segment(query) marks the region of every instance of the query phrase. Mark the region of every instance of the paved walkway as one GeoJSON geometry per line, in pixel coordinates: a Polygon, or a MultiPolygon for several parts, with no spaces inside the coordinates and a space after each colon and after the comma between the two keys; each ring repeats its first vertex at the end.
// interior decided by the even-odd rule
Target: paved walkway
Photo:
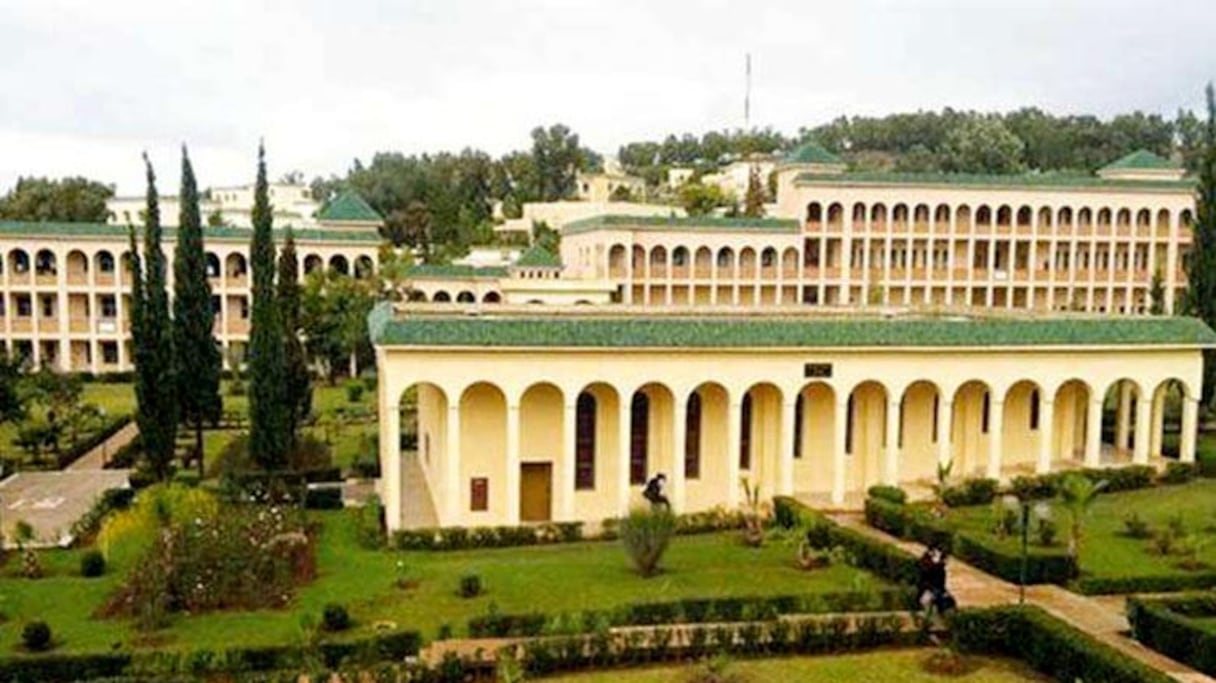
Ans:
{"type": "Polygon", "coordinates": [[[139,434],[138,427],[133,419],[130,422],[103,442],[78,459],[67,467],[65,471],[92,470],[98,470],[102,469],[115,452],[132,441],[139,434]]]}
{"type": "MultiPolygon", "coordinates": [[[[1155,652],[1129,637],[1130,626],[1123,611],[1123,596],[1088,597],[1073,593],[1056,585],[1039,585],[1026,588],[1026,601],[1142,662],[1166,673],[1176,680],[1188,683],[1216,683],[1215,679],[1155,652]]],[[[960,605],[981,607],[1017,603],[1019,598],[1018,586],[992,576],[956,559],[950,559],[948,586],[960,605]]],[[[926,548],[918,543],[898,539],[866,525],[863,518],[856,514],[838,514],[831,517],[842,525],[901,548],[915,556],[922,554],[926,548]]]]}
{"type": "Polygon", "coordinates": [[[412,457],[403,453],[401,478],[402,491],[401,498],[401,516],[405,528],[428,528],[438,526],[438,518],[422,468],[415,453],[412,457]]]}

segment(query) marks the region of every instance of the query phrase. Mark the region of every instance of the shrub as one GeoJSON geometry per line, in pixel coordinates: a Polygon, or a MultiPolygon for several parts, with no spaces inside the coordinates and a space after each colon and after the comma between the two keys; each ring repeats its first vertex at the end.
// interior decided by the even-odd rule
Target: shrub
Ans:
{"type": "Polygon", "coordinates": [[[355,476],[364,479],[372,479],[380,477],[380,465],[378,443],[378,436],[365,434],[360,438],[359,451],[352,465],[352,470],[355,476]]]}
{"type": "Polygon", "coordinates": [[[360,546],[369,549],[379,549],[385,545],[385,529],[384,510],[379,498],[373,493],[361,508],[352,508],[351,513],[357,515],[356,537],[360,546]]]}
{"type": "Polygon", "coordinates": [[[52,633],[50,627],[43,621],[33,621],[28,623],[23,627],[21,637],[24,648],[31,652],[42,652],[50,649],[52,642],[52,633]]]}
{"type": "Polygon", "coordinates": [[[1188,482],[1198,475],[1198,466],[1193,463],[1169,462],[1164,472],[1160,477],[1161,483],[1168,484],[1180,484],[1188,482]]]}
{"type": "Polygon", "coordinates": [[[323,607],[321,627],[328,632],[336,632],[348,630],[352,624],[351,619],[347,610],[343,605],[336,603],[328,603],[323,607]]]}
{"type": "Polygon", "coordinates": [[[651,509],[645,508],[636,508],[620,522],[619,533],[626,551],[641,576],[646,577],[653,576],[659,569],[659,564],[675,532],[676,524],[675,516],[666,508],[651,509]]]}
{"type": "Polygon", "coordinates": [[[80,567],[80,572],[83,577],[89,578],[93,578],[101,576],[105,573],[106,565],[105,559],[103,555],[99,550],[92,549],[87,551],[81,556],[80,567]]]}
{"type": "Polygon", "coordinates": [[[1216,634],[1194,623],[1189,617],[1207,617],[1216,616],[1216,600],[1207,594],[1201,595],[1173,597],[1159,600],[1131,598],[1127,600],[1127,614],[1135,638],[1150,648],[1207,674],[1216,675],[1216,634]]]}
{"type": "Polygon", "coordinates": [[[459,588],[459,594],[462,598],[469,599],[480,596],[483,592],[483,586],[481,578],[478,574],[468,574],[460,577],[459,588]]]}
{"type": "Polygon", "coordinates": [[[1180,574],[1138,575],[1115,577],[1083,577],[1075,581],[1070,587],[1074,591],[1087,595],[1124,594],[1135,593],[1159,593],[1198,589],[1216,588],[1216,572],[1180,574]]]}
{"type": "Polygon", "coordinates": [[[346,384],[345,389],[345,393],[348,403],[360,403],[365,392],[365,388],[362,383],[355,381],[351,381],[346,384]]]}
{"type": "Polygon", "coordinates": [[[885,485],[876,485],[870,487],[867,492],[869,498],[879,499],[898,504],[904,504],[907,500],[907,495],[905,491],[897,486],[885,485]]]}
{"type": "Polygon", "coordinates": [[[947,506],[956,507],[974,505],[988,505],[995,499],[998,489],[999,483],[996,479],[981,478],[967,480],[959,485],[948,487],[943,491],[942,500],[947,506]]]}
{"type": "Polygon", "coordinates": [[[74,542],[82,542],[92,538],[99,531],[104,520],[110,513],[126,509],[130,504],[134,496],[135,491],[131,488],[116,488],[103,491],[86,514],[73,524],[71,532],[74,542]]]}
{"type": "MultiPolygon", "coordinates": [[[[954,539],[953,551],[958,558],[984,571],[1014,583],[1019,583],[1022,575],[1022,558],[1020,552],[1009,552],[990,540],[959,532],[954,539]]],[[[1063,550],[1042,550],[1036,549],[1028,553],[1026,560],[1026,584],[1053,583],[1063,585],[1073,579],[1078,573],[1077,565],[1073,557],[1063,550]]]]}
{"type": "Polygon", "coordinates": [[[905,537],[907,531],[908,517],[908,510],[906,506],[892,502],[887,499],[876,497],[871,497],[866,500],[864,510],[867,524],[901,538],[905,537]]]}
{"type": "Polygon", "coordinates": [[[1059,474],[1045,474],[1032,476],[1020,475],[1012,479],[1009,487],[1010,493],[1024,501],[1031,500],[1044,500],[1054,498],[1058,491],[1059,474]]]}
{"type": "Polygon", "coordinates": [[[245,382],[240,378],[236,376],[229,384],[227,388],[227,395],[234,397],[238,397],[245,396],[247,392],[245,382]]]}
{"type": "Polygon", "coordinates": [[[1146,539],[1152,535],[1149,524],[1134,510],[1125,515],[1123,519],[1124,535],[1130,538],[1139,539],[1146,539]]]}
{"type": "Polygon", "coordinates": [[[305,495],[305,507],[309,509],[328,510],[334,510],[343,509],[344,505],[343,492],[341,485],[321,485],[307,487],[305,495]]]}
{"type": "Polygon", "coordinates": [[[1054,545],[1058,532],[1055,522],[1046,517],[1040,517],[1037,522],[1036,535],[1038,544],[1045,547],[1049,547],[1054,545]]]}
{"type": "Polygon", "coordinates": [[[1088,468],[1081,470],[1081,474],[1095,482],[1108,481],[1104,491],[1108,493],[1141,489],[1152,486],[1156,477],[1156,471],[1153,467],[1146,465],[1132,465],[1116,468],[1088,468]]]}

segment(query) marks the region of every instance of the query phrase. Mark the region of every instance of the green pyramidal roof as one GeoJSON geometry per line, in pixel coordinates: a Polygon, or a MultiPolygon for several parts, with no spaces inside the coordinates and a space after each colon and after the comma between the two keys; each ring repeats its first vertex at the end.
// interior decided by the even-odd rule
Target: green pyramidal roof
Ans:
{"type": "Polygon", "coordinates": [[[518,267],[561,267],[562,264],[559,257],[555,255],[543,246],[539,244],[535,244],[520,256],[520,258],[513,264],[518,267]]]}
{"type": "Polygon", "coordinates": [[[380,222],[384,219],[357,193],[351,191],[347,191],[340,194],[324,206],[318,214],[318,220],[334,222],[380,222]]]}
{"type": "Polygon", "coordinates": [[[1175,170],[1180,169],[1178,165],[1148,150],[1140,149],[1104,166],[1102,170],[1133,170],[1152,169],[1175,170]]]}
{"type": "Polygon", "coordinates": [[[815,142],[807,142],[793,150],[785,158],[786,163],[815,164],[845,164],[842,159],[815,142]]]}

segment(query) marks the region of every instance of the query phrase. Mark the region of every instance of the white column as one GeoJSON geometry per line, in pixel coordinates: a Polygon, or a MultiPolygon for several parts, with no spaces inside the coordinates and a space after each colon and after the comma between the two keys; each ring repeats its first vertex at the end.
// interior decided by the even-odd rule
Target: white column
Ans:
{"type": "Polygon", "coordinates": [[[559,450],[561,461],[560,465],[557,469],[559,479],[557,486],[559,493],[557,500],[557,520],[562,521],[570,521],[574,519],[575,508],[574,504],[575,492],[575,439],[576,403],[568,403],[564,406],[562,420],[562,435],[563,442],[559,450]]]}
{"type": "Polygon", "coordinates": [[[520,409],[518,400],[513,397],[508,402],[507,413],[506,474],[504,480],[504,498],[506,509],[505,524],[515,526],[519,524],[521,507],[520,501],[521,489],[520,479],[521,473],[520,451],[521,447],[520,432],[520,409]]]}
{"type": "Polygon", "coordinates": [[[844,504],[845,496],[845,472],[847,460],[846,453],[847,442],[846,437],[849,404],[847,400],[836,402],[834,413],[833,482],[831,502],[836,505],[844,504]]]}
{"type": "Polygon", "coordinates": [[[624,516],[628,514],[630,502],[630,470],[631,448],[631,414],[632,392],[622,393],[619,401],[618,436],[619,450],[619,462],[617,475],[618,507],[619,515],[624,516]]]}
{"type": "Polygon", "coordinates": [[[401,502],[400,417],[399,404],[386,405],[382,413],[386,417],[380,421],[379,439],[381,474],[378,493],[383,501],[386,525],[389,533],[402,527],[401,502]]]}
{"type": "Polygon", "coordinates": [[[937,408],[937,418],[938,428],[937,432],[938,464],[944,466],[952,460],[951,450],[952,424],[952,401],[946,400],[939,397],[937,408]]]}
{"type": "Polygon", "coordinates": [[[989,403],[989,453],[986,477],[994,479],[1000,479],[1003,453],[1003,401],[992,397],[989,403]]]}
{"type": "Polygon", "coordinates": [[[1048,397],[1047,392],[1039,391],[1039,430],[1040,434],[1039,451],[1036,473],[1043,474],[1050,472],[1054,448],[1054,401],[1048,397]]]}
{"type": "Polygon", "coordinates": [[[672,507],[678,514],[685,511],[686,490],[685,463],[686,441],[687,432],[685,423],[687,400],[687,394],[682,392],[673,399],[673,406],[672,427],[673,431],[672,438],[673,447],[669,478],[671,494],[670,499],[672,507]]]}
{"type": "Polygon", "coordinates": [[[1156,392],[1152,399],[1152,414],[1149,438],[1149,457],[1161,457],[1164,425],[1164,415],[1165,391],[1156,392]]]}
{"type": "Polygon", "coordinates": [[[1086,467],[1096,467],[1100,464],[1101,428],[1103,402],[1101,397],[1096,399],[1091,398],[1088,407],[1086,419],[1086,435],[1085,440],[1084,463],[1086,467]]]}
{"type": "Polygon", "coordinates": [[[898,486],[899,454],[899,434],[901,422],[901,412],[902,402],[900,398],[892,396],[888,401],[886,416],[886,449],[882,482],[891,486],[898,486]]]}
{"type": "Polygon", "coordinates": [[[1198,400],[1184,396],[1180,438],[1180,461],[1188,463],[1195,461],[1196,439],[1198,411],[1198,400]]]}
{"type": "Polygon", "coordinates": [[[796,406],[796,402],[785,402],[782,406],[780,433],[781,442],[778,449],[778,473],[777,494],[787,496],[792,495],[794,490],[793,479],[794,429],[796,406]]]}
{"type": "Polygon", "coordinates": [[[1131,385],[1127,382],[1120,382],[1117,389],[1116,429],[1115,434],[1115,448],[1119,451],[1124,451],[1128,449],[1129,443],[1132,398],[1131,385]]]}
{"type": "Polygon", "coordinates": [[[1151,415],[1151,401],[1146,401],[1143,396],[1138,396],[1134,404],[1135,408],[1135,422],[1133,460],[1134,464],[1147,464],[1149,456],[1149,439],[1151,415]]]}
{"type": "Polygon", "coordinates": [[[439,520],[440,526],[451,526],[458,525],[461,513],[461,500],[460,461],[461,446],[460,442],[461,426],[460,406],[458,400],[450,406],[447,425],[448,432],[444,456],[443,487],[444,498],[439,520]]]}
{"type": "MultiPolygon", "coordinates": [[[[739,461],[741,446],[741,430],[742,408],[741,402],[731,400],[728,411],[728,422],[727,467],[725,504],[728,510],[732,510],[738,506],[740,490],[740,472],[739,461]]],[[[739,398],[743,398],[740,393],[739,398]]]]}

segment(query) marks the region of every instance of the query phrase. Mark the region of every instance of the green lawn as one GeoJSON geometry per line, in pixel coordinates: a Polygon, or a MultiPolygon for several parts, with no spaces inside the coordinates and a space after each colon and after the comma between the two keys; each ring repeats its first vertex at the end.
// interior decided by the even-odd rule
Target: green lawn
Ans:
{"type": "MultiPolygon", "coordinates": [[[[82,392],[81,402],[94,404],[101,408],[107,416],[116,416],[133,414],[135,407],[134,387],[130,383],[85,383],[82,392]]],[[[14,422],[4,422],[0,427],[0,459],[19,461],[25,461],[26,453],[15,444],[20,425],[14,422]]]]}
{"type": "MultiPolygon", "coordinates": [[[[1183,485],[1162,486],[1134,491],[1099,495],[1085,520],[1081,557],[1082,572],[1100,577],[1160,574],[1186,574],[1186,570],[1175,566],[1180,559],[1177,555],[1163,556],[1149,549],[1151,541],[1129,538],[1123,534],[1125,516],[1134,511],[1155,530],[1164,529],[1170,516],[1181,515],[1186,529],[1199,543],[1197,557],[1216,568],[1216,480],[1200,479],[1183,485]]],[[[991,538],[995,512],[989,505],[952,510],[949,518],[963,528],[991,538]]],[[[1060,530],[1058,544],[1066,543],[1068,523],[1067,514],[1053,503],[1052,516],[1060,530]]],[[[1020,552],[1020,539],[1012,538],[1001,542],[1013,553],[1020,552]]]]}
{"type": "MultiPolygon", "coordinates": [[[[835,683],[871,683],[884,682],[915,683],[933,683],[945,681],[959,681],[967,683],[1013,683],[1051,680],[1016,661],[992,658],[969,658],[969,663],[974,669],[963,675],[951,676],[932,674],[925,670],[923,663],[933,652],[927,649],[887,650],[860,654],[735,661],[727,664],[727,672],[738,675],[740,681],[748,683],[774,681],[831,681],[835,683]]],[[[665,683],[687,680],[702,665],[684,665],[588,673],[541,679],[549,683],[665,683]]]]}
{"type": "MultiPolygon", "coordinates": [[[[298,592],[293,609],[280,611],[234,612],[177,618],[161,635],[167,647],[220,647],[235,642],[258,644],[295,641],[302,612],[317,614],[328,601],[345,603],[363,631],[382,620],[417,629],[432,638],[445,623],[461,634],[469,617],[485,613],[492,603],[503,613],[535,611],[555,613],[608,608],[626,603],[696,597],[796,594],[840,591],[887,584],[847,565],[807,572],[795,568],[793,547],[773,542],[758,550],[741,546],[735,534],[682,537],[674,541],[664,561],[667,572],[646,581],[634,575],[618,542],[595,542],[537,547],[440,553],[369,551],[357,546],[350,512],[316,513],[324,525],[318,556],[319,578],[298,592]],[[468,573],[480,574],[487,593],[468,601],[457,596],[459,578],[468,573]],[[404,577],[419,581],[414,590],[397,589],[398,561],[404,566],[404,577]]],[[[66,651],[107,650],[116,644],[129,644],[138,637],[125,620],[99,620],[91,616],[120,583],[122,567],[97,580],[78,577],[80,550],[55,550],[42,553],[50,576],[32,581],[15,577],[20,563],[12,556],[0,573],[0,606],[10,619],[0,625],[0,652],[15,645],[22,623],[31,618],[47,620],[66,651]]]]}

